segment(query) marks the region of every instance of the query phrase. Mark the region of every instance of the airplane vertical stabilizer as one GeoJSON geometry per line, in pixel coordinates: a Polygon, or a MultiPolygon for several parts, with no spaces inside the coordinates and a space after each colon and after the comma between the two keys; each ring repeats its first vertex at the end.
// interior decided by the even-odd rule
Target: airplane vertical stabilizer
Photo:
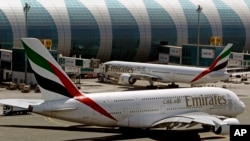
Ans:
{"type": "Polygon", "coordinates": [[[41,92],[45,101],[57,100],[69,98],[72,98],[90,107],[94,110],[109,118],[113,120],[117,120],[116,119],[96,102],[79,91],[76,86],[70,79],[60,66],[45,47],[42,44],[38,39],[34,38],[21,38],[24,48],[27,56],[35,75],[38,84],[41,90],[41,92]]]}
{"type": "Polygon", "coordinates": [[[22,38],[23,47],[24,47],[27,57],[33,70],[38,84],[42,93],[44,100],[54,100],[66,98],[71,98],[75,96],[82,96],[81,92],[79,91],[75,85],[66,74],[61,67],[52,56],[44,46],[38,39],[34,38],[22,38]]]}
{"type": "Polygon", "coordinates": [[[209,73],[211,73],[211,72],[220,70],[225,71],[226,66],[227,66],[231,51],[232,51],[232,47],[233,45],[232,43],[228,43],[224,48],[223,50],[212,63],[210,66],[198,75],[191,81],[193,83],[203,77],[209,73]]]}
{"type": "Polygon", "coordinates": [[[230,44],[227,44],[221,53],[217,57],[209,67],[209,69],[211,72],[214,71],[221,70],[225,70],[226,66],[227,66],[228,62],[232,49],[233,44],[232,43],[228,43],[230,44]]]}

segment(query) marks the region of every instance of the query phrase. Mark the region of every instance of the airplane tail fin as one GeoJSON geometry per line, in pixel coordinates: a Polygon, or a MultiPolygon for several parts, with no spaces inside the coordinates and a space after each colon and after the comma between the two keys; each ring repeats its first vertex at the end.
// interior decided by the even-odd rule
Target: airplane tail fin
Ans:
{"type": "Polygon", "coordinates": [[[52,56],[49,52],[39,40],[35,38],[21,38],[22,43],[26,53],[27,57],[34,72],[37,83],[38,84],[42,94],[45,101],[62,99],[67,98],[72,98],[77,96],[81,96],[83,95],[77,88],[60,66],[52,56]]]}
{"type": "Polygon", "coordinates": [[[232,51],[232,47],[233,45],[232,43],[228,43],[224,48],[222,51],[216,58],[209,67],[202,72],[194,78],[191,82],[193,83],[209,73],[213,72],[214,71],[222,70],[225,71],[226,66],[227,66],[231,51],[232,51]]]}
{"type": "Polygon", "coordinates": [[[212,73],[212,71],[223,70],[225,69],[228,63],[229,58],[230,56],[230,52],[231,54],[233,44],[232,43],[228,43],[224,48],[223,50],[212,63],[209,67],[209,69],[212,73]]]}

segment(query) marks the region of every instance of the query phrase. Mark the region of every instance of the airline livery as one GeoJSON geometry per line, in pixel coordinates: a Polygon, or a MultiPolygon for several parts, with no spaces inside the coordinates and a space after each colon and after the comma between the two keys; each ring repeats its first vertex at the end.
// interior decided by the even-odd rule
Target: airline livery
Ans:
{"type": "Polygon", "coordinates": [[[235,118],[245,110],[245,105],[233,91],[221,88],[210,87],[188,88],[161,90],[125,91],[121,92],[112,92],[85,94],[80,92],[56,61],[38,39],[34,38],[21,38],[22,42],[29,61],[33,70],[40,89],[43,96],[43,100],[11,99],[4,99],[0,100],[0,103],[25,108],[29,108],[32,112],[51,117],[84,124],[89,125],[93,125],[107,127],[119,127],[142,128],[146,129],[155,128],[163,128],[172,129],[180,127],[184,127],[188,128],[200,123],[205,127],[211,127],[212,131],[217,134],[229,134],[229,126],[233,124],[239,124],[239,120],[235,118]]]}
{"type": "Polygon", "coordinates": [[[174,82],[184,83],[188,83],[192,85],[202,84],[207,83],[216,82],[220,80],[224,80],[228,79],[230,75],[225,71],[232,48],[232,44],[227,44],[224,49],[208,68],[190,67],[186,66],[166,65],[159,64],[141,63],[132,62],[118,61],[111,61],[104,63],[103,67],[103,71],[101,76],[99,79],[102,81],[108,81],[108,79],[112,79],[123,84],[128,84],[132,85],[138,80],[145,80],[149,81],[150,85],[146,87],[152,88],[156,88],[153,84],[155,81],[167,83],[171,83],[173,84],[168,86],[177,87],[174,82]]]}

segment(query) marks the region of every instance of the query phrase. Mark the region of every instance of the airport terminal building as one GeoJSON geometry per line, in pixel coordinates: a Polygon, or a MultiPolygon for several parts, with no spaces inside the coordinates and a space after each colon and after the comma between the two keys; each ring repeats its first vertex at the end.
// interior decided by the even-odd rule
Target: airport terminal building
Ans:
{"type": "Polygon", "coordinates": [[[53,43],[52,48],[65,56],[80,55],[84,58],[97,58],[103,61],[112,60],[145,61],[158,59],[159,48],[161,44],[166,44],[180,46],[183,44],[196,44],[198,40],[198,29],[200,33],[199,44],[209,44],[209,38],[213,36],[222,38],[222,45],[229,43],[234,43],[234,52],[250,51],[250,1],[246,0],[0,0],[0,48],[4,49],[21,48],[20,38],[26,36],[26,26],[27,28],[27,36],[42,39],[51,39],[53,43]],[[27,13],[27,25],[24,9],[23,9],[26,2],[30,7],[27,13]],[[199,4],[202,8],[201,12],[196,12],[199,4]]]}

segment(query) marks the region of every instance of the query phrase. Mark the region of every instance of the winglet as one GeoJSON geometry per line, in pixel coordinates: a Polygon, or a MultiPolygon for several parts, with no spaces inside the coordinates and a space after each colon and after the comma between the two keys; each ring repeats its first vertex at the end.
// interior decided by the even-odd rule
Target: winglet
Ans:
{"type": "Polygon", "coordinates": [[[206,75],[211,72],[219,70],[224,70],[226,67],[227,66],[231,51],[232,51],[232,47],[233,45],[232,43],[228,43],[224,48],[223,50],[212,63],[209,67],[198,75],[191,81],[192,83],[198,80],[206,75]]]}

